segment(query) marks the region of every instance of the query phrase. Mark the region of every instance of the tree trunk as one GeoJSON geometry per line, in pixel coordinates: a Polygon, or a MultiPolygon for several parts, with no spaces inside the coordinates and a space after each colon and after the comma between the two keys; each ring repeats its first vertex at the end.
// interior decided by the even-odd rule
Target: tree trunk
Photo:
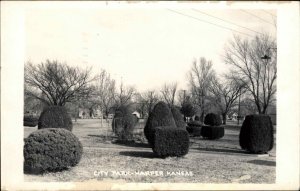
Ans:
{"type": "Polygon", "coordinates": [[[226,125],[227,118],[227,114],[226,113],[222,113],[223,126],[224,125],[226,125]]]}
{"type": "Polygon", "coordinates": [[[204,123],[204,112],[201,113],[200,121],[203,123],[204,123]]]}

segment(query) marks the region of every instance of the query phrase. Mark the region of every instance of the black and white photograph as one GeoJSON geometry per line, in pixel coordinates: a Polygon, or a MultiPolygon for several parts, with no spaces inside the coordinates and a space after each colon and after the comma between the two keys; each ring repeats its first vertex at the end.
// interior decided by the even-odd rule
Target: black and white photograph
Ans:
{"type": "Polygon", "coordinates": [[[293,1],[288,4],[261,2],[260,6],[253,2],[220,2],[213,5],[209,2],[95,2],[71,1],[65,2],[30,1],[26,2],[1,2],[1,159],[1,169],[5,169],[2,190],[130,190],[134,189],[153,190],[163,190],[264,189],[299,190],[299,22],[299,3],[293,1]],[[13,184],[13,179],[20,184],[13,184]],[[285,30],[295,28],[290,32],[285,30]]]}

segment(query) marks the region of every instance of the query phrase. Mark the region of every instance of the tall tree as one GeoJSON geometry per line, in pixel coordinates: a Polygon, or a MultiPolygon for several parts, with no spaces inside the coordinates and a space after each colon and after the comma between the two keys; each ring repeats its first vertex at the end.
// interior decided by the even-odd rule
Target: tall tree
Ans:
{"type": "Polygon", "coordinates": [[[246,39],[242,39],[238,36],[235,36],[233,40],[229,42],[225,50],[225,54],[224,59],[225,63],[233,66],[230,72],[234,75],[237,80],[242,82],[247,85],[244,87],[249,91],[257,108],[257,112],[261,114],[265,114],[269,105],[275,100],[276,87],[277,69],[277,61],[276,40],[268,35],[260,35],[251,40],[246,39]],[[264,58],[268,59],[262,59],[263,54],[268,54],[264,58]]]}
{"type": "Polygon", "coordinates": [[[170,84],[165,83],[161,89],[161,92],[163,100],[170,106],[176,105],[175,104],[175,99],[178,85],[177,82],[173,82],[175,83],[168,83],[170,84]]]}
{"type": "Polygon", "coordinates": [[[195,60],[193,63],[191,68],[188,74],[189,80],[189,84],[190,88],[191,96],[196,104],[200,107],[201,111],[201,114],[200,119],[203,123],[205,114],[206,113],[210,106],[209,96],[208,93],[208,89],[210,85],[211,81],[215,75],[215,72],[212,67],[212,62],[207,60],[203,57],[201,57],[199,63],[195,60]]]}
{"type": "Polygon", "coordinates": [[[145,92],[144,91],[143,96],[142,94],[144,100],[146,104],[146,109],[148,117],[150,113],[156,104],[157,102],[158,104],[159,98],[155,90],[149,90],[145,92]]]}
{"type": "Polygon", "coordinates": [[[108,115],[110,108],[115,104],[116,88],[116,84],[114,79],[112,79],[109,73],[102,69],[98,75],[97,76],[97,80],[95,86],[96,91],[97,99],[96,99],[103,113],[103,114],[108,115]]]}
{"type": "Polygon", "coordinates": [[[132,99],[134,96],[136,92],[136,89],[132,86],[125,86],[122,81],[121,83],[115,97],[115,103],[116,107],[118,107],[131,104],[132,103],[132,99]]]}
{"type": "Polygon", "coordinates": [[[72,67],[66,64],[61,63],[56,61],[45,60],[47,62],[36,65],[34,65],[28,61],[25,65],[25,84],[29,87],[27,94],[30,96],[40,100],[48,105],[59,105],[64,106],[67,102],[71,102],[77,99],[82,98],[87,98],[91,95],[92,90],[89,85],[90,82],[94,80],[94,78],[91,78],[91,69],[87,69],[83,70],[77,67],[72,67]]]}
{"type": "Polygon", "coordinates": [[[234,80],[230,79],[222,79],[223,83],[220,83],[220,79],[216,77],[214,77],[211,82],[211,84],[209,88],[210,93],[212,94],[211,99],[213,103],[217,106],[222,115],[223,124],[226,124],[227,116],[231,109],[236,105],[236,101],[239,95],[240,96],[241,95],[244,85],[239,83],[234,80]]]}

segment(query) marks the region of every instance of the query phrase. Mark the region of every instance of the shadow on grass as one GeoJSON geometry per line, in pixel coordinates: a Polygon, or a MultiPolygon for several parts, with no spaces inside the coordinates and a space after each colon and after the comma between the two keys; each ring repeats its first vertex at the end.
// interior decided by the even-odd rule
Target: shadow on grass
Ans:
{"type": "Polygon", "coordinates": [[[243,150],[230,149],[224,148],[193,148],[200,151],[208,151],[213,153],[211,154],[218,154],[222,153],[231,155],[242,154],[249,154],[249,153],[243,150]]]}
{"type": "Polygon", "coordinates": [[[113,141],[112,143],[118,145],[132,147],[137,147],[148,148],[152,148],[148,145],[150,144],[144,143],[138,143],[134,141],[121,141],[115,140],[117,141],[113,141]]]}
{"type": "Polygon", "coordinates": [[[253,160],[246,162],[249,163],[260,165],[271,166],[276,166],[276,162],[274,161],[259,160],[253,160]]]}
{"type": "Polygon", "coordinates": [[[126,156],[128,156],[142,158],[156,158],[155,154],[153,152],[141,151],[122,151],[118,153],[121,155],[126,156]]]}

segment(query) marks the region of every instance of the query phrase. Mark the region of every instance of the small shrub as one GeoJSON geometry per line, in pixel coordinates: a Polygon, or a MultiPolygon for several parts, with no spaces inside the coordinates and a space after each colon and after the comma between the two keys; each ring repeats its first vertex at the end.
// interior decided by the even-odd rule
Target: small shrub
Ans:
{"type": "Polygon", "coordinates": [[[222,124],[222,121],[220,116],[216,114],[212,113],[210,113],[206,115],[204,120],[204,124],[212,126],[218,126],[222,124]]]}
{"type": "Polygon", "coordinates": [[[118,108],[117,107],[112,123],[113,132],[117,135],[119,140],[131,140],[133,136],[133,132],[134,128],[138,121],[138,118],[134,115],[132,113],[130,106],[122,106],[118,108]]]}
{"type": "Polygon", "coordinates": [[[187,128],[186,128],[189,134],[195,136],[201,136],[201,130],[202,126],[201,122],[197,121],[191,121],[190,123],[189,121],[187,128]]]}
{"type": "Polygon", "coordinates": [[[24,115],[23,120],[23,126],[34,127],[38,125],[38,117],[37,117],[33,115],[24,115]]]}
{"type": "Polygon", "coordinates": [[[248,151],[252,153],[265,153],[273,148],[274,141],[273,128],[272,122],[270,117],[267,115],[248,115],[245,119],[240,130],[239,141],[241,148],[248,151]]]}
{"type": "Polygon", "coordinates": [[[190,102],[185,102],[182,106],[180,110],[186,117],[192,117],[197,112],[197,108],[190,102]]]}
{"type": "Polygon", "coordinates": [[[172,108],[171,106],[171,111],[177,127],[183,129],[185,129],[187,125],[181,112],[177,108],[173,106],[172,108]]]}
{"type": "Polygon", "coordinates": [[[201,136],[208,139],[212,140],[219,139],[223,137],[225,133],[224,126],[202,126],[201,132],[201,136]]]}
{"type": "Polygon", "coordinates": [[[71,132],[67,130],[60,128],[48,128],[33,132],[23,141],[25,141],[23,153],[24,153],[24,172],[32,174],[40,174],[46,172],[54,172],[66,169],[70,167],[74,166],[78,164],[81,158],[83,149],[81,144],[78,138],[71,132]]]}
{"type": "Polygon", "coordinates": [[[176,156],[178,157],[183,156],[187,154],[189,150],[189,137],[187,131],[186,131],[182,129],[176,128],[170,126],[167,126],[163,127],[156,127],[154,131],[154,141],[153,152],[159,157],[166,158],[164,157],[172,156],[176,156]]]}
{"type": "Polygon", "coordinates": [[[39,118],[38,125],[38,129],[51,128],[62,128],[72,131],[73,126],[71,118],[66,109],[62,106],[51,106],[44,109],[39,118]]]}
{"type": "Polygon", "coordinates": [[[148,118],[144,129],[144,133],[146,138],[151,146],[153,146],[154,140],[154,129],[155,127],[164,126],[170,126],[176,128],[176,124],[171,111],[167,104],[161,101],[162,102],[159,102],[155,105],[148,118]]]}
{"type": "Polygon", "coordinates": [[[199,116],[195,116],[195,121],[200,121],[200,117],[199,116]]]}

